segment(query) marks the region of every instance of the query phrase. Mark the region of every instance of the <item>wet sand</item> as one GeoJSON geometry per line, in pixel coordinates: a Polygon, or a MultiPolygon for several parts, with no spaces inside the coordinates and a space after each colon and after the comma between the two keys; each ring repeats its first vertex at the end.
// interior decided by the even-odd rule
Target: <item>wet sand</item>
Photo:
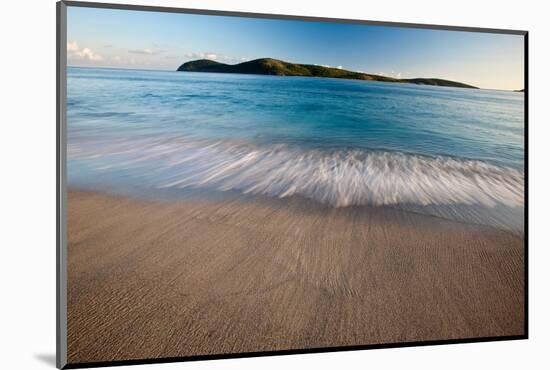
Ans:
{"type": "Polygon", "coordinates": [[[344,346],[448,339],[524,335],[524,246],[522,237],[492,228],[458,223],[386,208],[326,208],[301,202],[259,202],[232,200],[154,202],[70,189],[68,199],[68,359],[72,363],[344,346]]]}

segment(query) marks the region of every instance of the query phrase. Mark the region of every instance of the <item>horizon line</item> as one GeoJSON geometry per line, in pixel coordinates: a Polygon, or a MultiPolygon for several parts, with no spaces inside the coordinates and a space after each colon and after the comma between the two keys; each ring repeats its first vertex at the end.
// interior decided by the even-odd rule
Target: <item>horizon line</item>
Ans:
{"type": "MultiPolygon", "coordinates": [[[[95,66],[73,65],[69,65],[67,62],[67,67],[75,68],[102,69],[110,69],[136,71],[165,72],[175,72],[182,73],[180,72],[204,73],[206,72],[180,71],[169,69],[141,68],[116,67],[114,66],[95,66]]],[[[234,64],[223,63],[211,59],[203,58],[190,60],[184,63],[200,60],[208,60],[227,65],[236,65],[247,62],[262,59],[271,59],[280,60],[275,58],[267,57],[265,58],[257,58],[234,64]]],[[[517,92],[524,92],[525,88],[506,90],[508,89],[486,88],[476,86],[474,90],[487,90],[494,91],[517,92]]],[[[424,79],[445,79],[438,77],[413,77],[409,78],[395,78],[399,80],[424,79]]],[[[342,70],[376,76],[389,77],[382,75],[348,70],[342,68],[342,70]]],[[[343,78],[325,77],[318,77],[312,76],[310,77],[321,78],[341,79],[343,78]]],[[[306,76],[273,76],[276,77],[308,77],[306,76]]],[[[430,85],[419,85],[422,86],[444,87],[446,86],[430,85]]],[[[388,83],[393,83],[395,82],[375,81],[373,82],[388,83]]],[[[229,73],[232,74],[249,75],[251,74],[237,73],[229,73]]],[[[463,82],[452,80],[446,80],[448,81],[461,83],[463,82]]],[[[357,81],[372,82],[374,81],[354,80],[352,81],[357,81]]],[[[214,72],[218,74],[225,74],[227,73],[214,72]]],[[[325,67],[330,68],[339,69],[335,67],[325,67]]],[[[314,65],[316,64],[303,64],[305,65],[314,65]]],[[[302,64],[304,63],[292,63],[295,64],[302,64]]],[[[323,65],[317,65],[323,67],[323,65]]]]}

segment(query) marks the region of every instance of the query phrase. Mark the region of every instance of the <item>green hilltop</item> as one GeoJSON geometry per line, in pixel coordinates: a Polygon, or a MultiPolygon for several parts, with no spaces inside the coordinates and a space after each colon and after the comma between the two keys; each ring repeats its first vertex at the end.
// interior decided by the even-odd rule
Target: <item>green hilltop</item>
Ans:
{"type": "Polygon", "coordinates": [[[458,82],[441,79],[427,78],[401,79],[383,76],[350,71],[338,68],[327,67],[318,65],[298,64],[292,63],[270,58],[263,58],[232,65],[226,64],[207,59],[203,59],[186,62],[179,67],[176,71],[197,72],[228,73],[267,75],[290,76],[319,77],[350,79],[402,83],[409,83],[423,85],[429,85],[468,88],[473,88],[477,89],[477,87],[458,82]]]}

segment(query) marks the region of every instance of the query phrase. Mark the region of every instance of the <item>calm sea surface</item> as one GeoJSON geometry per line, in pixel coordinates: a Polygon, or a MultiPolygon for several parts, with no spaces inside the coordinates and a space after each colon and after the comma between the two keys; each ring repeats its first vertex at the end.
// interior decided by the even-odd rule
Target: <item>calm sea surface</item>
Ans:
{"type": "Polygon", "coordinates": [[[523,226],[524,180],[524,98],[522,93],[332,79],[81,68],[70,67],[68,73],[68,185],[101,189],[133,189],[151,194],[173,194],[198,189],[276,197],[300,196],[330,206],[386,205],[471,222],[485,223],[521,231],[523,226]]]}

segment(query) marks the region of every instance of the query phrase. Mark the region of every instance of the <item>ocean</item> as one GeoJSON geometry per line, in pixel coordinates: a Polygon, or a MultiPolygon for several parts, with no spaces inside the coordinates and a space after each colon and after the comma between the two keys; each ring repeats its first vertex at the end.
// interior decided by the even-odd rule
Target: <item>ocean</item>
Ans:
{"type": "Polygon", "coordinates": [[[162,199],[184,197],[192,193],[240,194],[254,197],[306,199],[326,207],[386,206],[464,222],[479,223],[522,233],[524,208],[524,93],[338,79],[87,68],[69,67],[67,87],[68,186],[128,193],[162,199]]]}

